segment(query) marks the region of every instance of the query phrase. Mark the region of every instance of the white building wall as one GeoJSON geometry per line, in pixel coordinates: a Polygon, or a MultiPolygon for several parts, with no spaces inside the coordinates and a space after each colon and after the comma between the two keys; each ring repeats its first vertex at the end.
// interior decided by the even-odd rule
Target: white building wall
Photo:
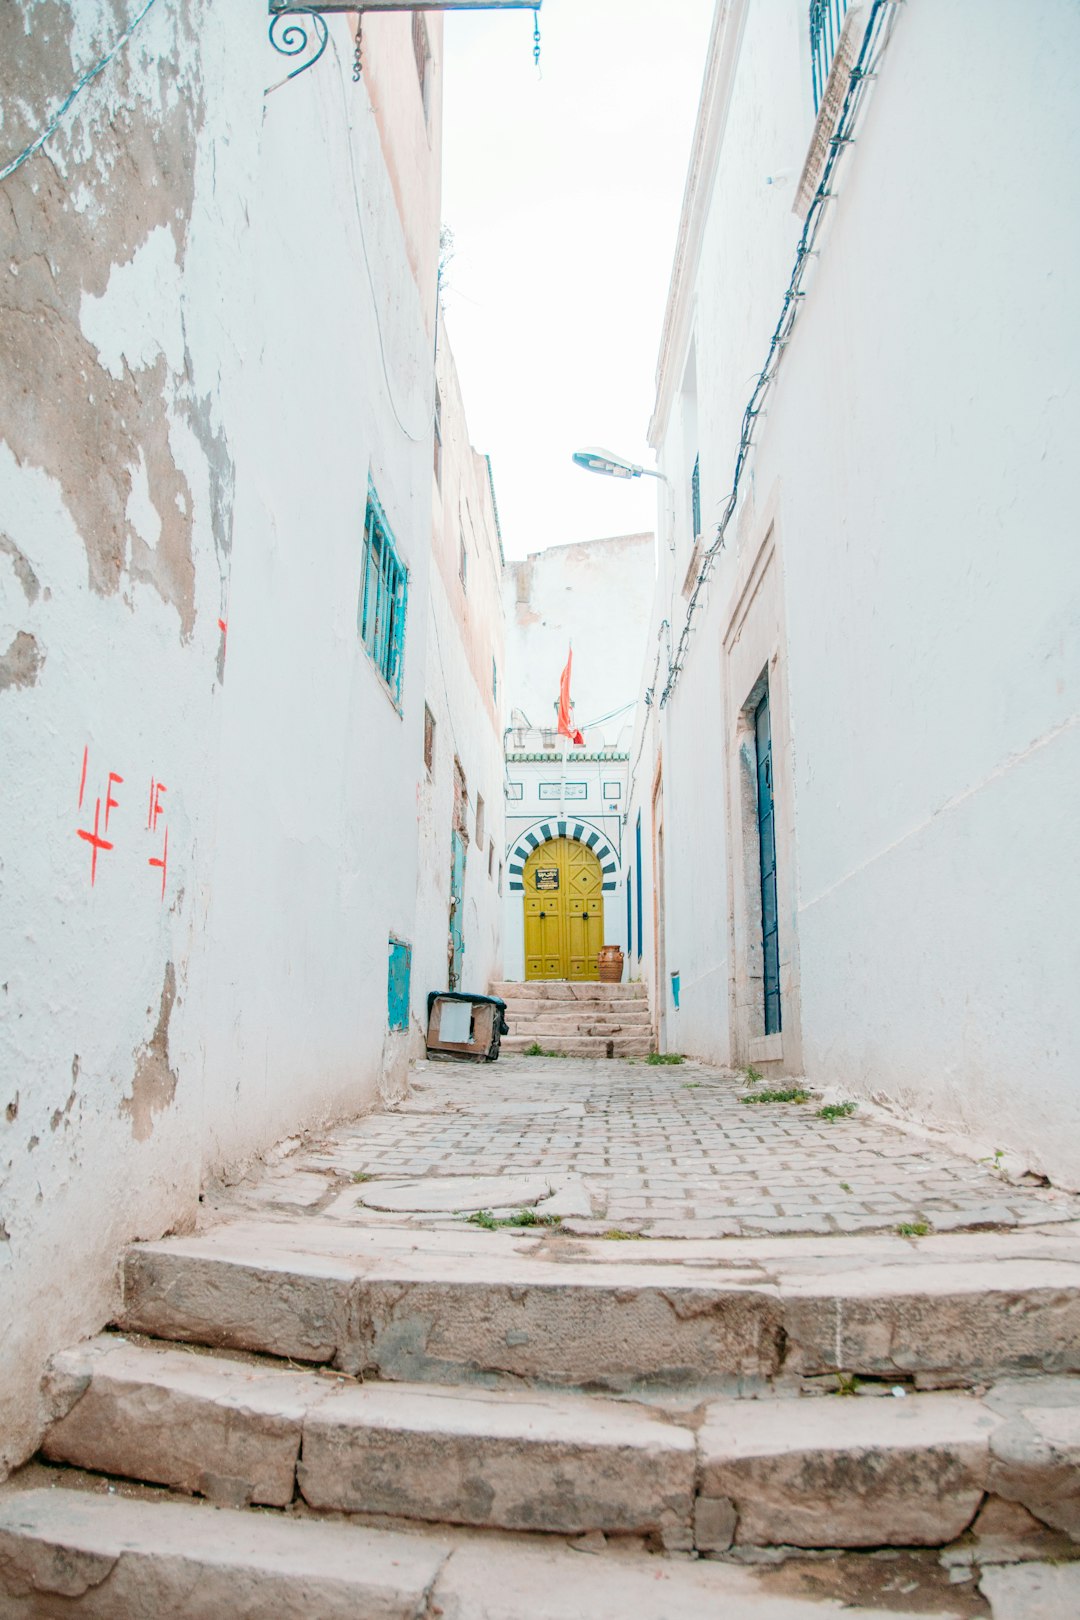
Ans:
{"type": "Polygon", "coordinates": [[[426,703],[436,723],[432,769],[422,766],[418,800],[420,829],[413,983],[413,1018],[418,1037],[426,1030],[426,1001],[429,991],[447,989],[455,759],[461,763],[468,796],[465,819],[467,837],[463,907],[464,948],[461,989],[486,995],[489,985],[502,977],[502,895],[505,853],[503,737],[506,694],[506,661],[501,591],[502,548],[489,463],[470,444],[460,388],[444,326],[440,334],[438,363],[442,432],[441,475],[434,487],[433,560],[428,620],[426,703]],[[484,824],[481,840],[478,826],[481,798],[484,824]]]}
{"type": "MultiPolygon", "coordinates": [[[[0,1125],[0,1473],[31,1452],[42,1429],[37,1387],[46,1355],[108,1320],[121,1243],[191,1223],[203,1174],[257,1152],[285,1133],[370,1106],[381,1084],[400,1084],[406,1037],[387,1037],[387,933],[412,934],[416,885],[416,788],[422,729],[431,467],[431,361],[438,206],[415,208],[410,241],[385,167],[395,123],[421,116],[406,18],[378,19],[366,33],[371,74],[353,86],[348,24],[330,22],[333,45],[317,68],[263,98],[289,67],[246,8],[156,6],[47,146],[4,183],[4,274],[0,326],[8,388],[0,414],[0,725],[8,785],[3,814],[4,977],[0,1125]],[[356,637],[361,539],[370,469],[411,575],[400,714],[356,637]],[[104,839],[91,884],[93,816],[104,839]]],[[[114,7],[32,5],[10,62],[4,152],[19,150],[74,81],[117,37],[114,7]]],[[[437,122],[428,157],[438,171],[437,122]]]]}
{"type": "Polygon", "coordinates": [[[572,691],[577,725],[583,730],[617,710],[624,711],[600,728],[603,736],[616,736],[636,698],[641,642],[651,605],[655,575],[655,537],[646,533],[551,547],[507,564],[503,574],[510,704],[533,728],[552,728],[556,725],[559,682],[571,642],[573,647],[572,691]]]}
{"type": "MultiPolygon", "coordinates": [[[[753,990],[753,918],[746,909],[746,740],[738,719],[756,676],[768,668],[776,731],[784,1033],[779,1065],[961,1128],[1066,1183],[1080,1184],[1080,1020],[1073,973],[1080,876],[1068,822],[1080,788],[1076,698],[1079,607],[1069,452],[1080,424],[1070,367],[1080,334],[1070,275],[1080,246],[1077,212],[1062,205],[1080,157],[1080,18],[1064,0],[1026,12],[961,0],[951,7],[903,6],[836,190],[793,339],[785,352],[726,549],[708,586],[684,672],[660,719],[667,819],[700,866],[668,877],[667,961],[682,968],[682,1008],[670,1044],[743,1063],[754,1058],[743,993],[753,990]],[[1037,128],[1009,110],[1038,100],[1037,128]],[[727,976],[728,1020],[721,1016],[719,984],[727,976]],[[718,801],[710,850],[700,843],[718,801]]],[[[801,222],[788,212],[813,124],[804,9],[779,5],[718,7],[720,49],[733,63],[731,102],[715,93],[723,144],[707,188],[700,254],[677,295],[653,432],[672,478],[685,476],[681,380],[693,339],[706,530],[731,486],[739,419],[776,318],[801,222]]],[[[678,561],[659,596],[680,626],[678,561]]]]}

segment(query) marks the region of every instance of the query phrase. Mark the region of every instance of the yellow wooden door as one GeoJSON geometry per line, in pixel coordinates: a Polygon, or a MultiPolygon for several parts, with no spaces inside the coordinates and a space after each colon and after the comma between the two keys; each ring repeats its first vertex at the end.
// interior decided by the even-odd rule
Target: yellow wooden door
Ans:
{"type": "Polygon", "coordinates": [[[598,980],[598,952],[603,942],[603,876],[599,860],[587,846],[563,837],[538,846],[525,862],[524,871],[525,980],[542,979],[598,980]]]}

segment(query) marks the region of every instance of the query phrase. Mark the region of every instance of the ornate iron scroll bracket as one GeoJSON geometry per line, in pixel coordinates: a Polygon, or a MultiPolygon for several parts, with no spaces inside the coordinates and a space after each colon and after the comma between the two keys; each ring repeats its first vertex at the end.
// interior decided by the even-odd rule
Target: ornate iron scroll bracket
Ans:
{"type": "Polygon", "coordinates": [[[285,77],[287,82],[315,65],[325,51],[328,40],[328,25],[324,17],[315,9],[297,8],[291,5],[286,9],[287,0],[278,5],[272,0],[272,12],[268,35],[271,44],[280,54],[291,57],[298,57],[308,52],[312,53],[285,77]]]}

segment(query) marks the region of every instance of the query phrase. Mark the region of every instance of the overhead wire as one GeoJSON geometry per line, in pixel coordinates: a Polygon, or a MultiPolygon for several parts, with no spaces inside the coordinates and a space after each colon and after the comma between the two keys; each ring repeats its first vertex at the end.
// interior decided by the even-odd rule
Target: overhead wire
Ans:
{"type": "MultiPolygon", "coordinates": [[[[778,320],[771,337],[767,354],[743,413],[732,484],[711,543],[704,555],[688,602],[684,621],[658,704],[663,709],[674,690],[685,663],[693,627],[693,618],[716,558],[726,543],[728,529],[739,499],[742,480],[754,442],[756,424],[775,379],[806,293],[801,284],[821,228],[824,206],[834,194],[830,186],[843,151],[854,141],[853,131],[868,82],[875,77],[880,59],[887,45],[897,10],[906,0],[873,0],[857,59],[850,72],[846,91],[820,180],[811,203],[796,250],[794,262],[778,320]]],[[[646,703],[651,705],[654,699],[656,675],[646,694],[646,703]]]]}
{"type": "Polygon", "coordinates": [[[0,183],[6,180],[38,151],[42,148],[56,131],[70,107],[82,92],[104,69],[130,39],[157,0],[146,0],[144,5],[106,54],[90,69],[81,76],[43,130],[12,160],[0,170],[0,183]]]}

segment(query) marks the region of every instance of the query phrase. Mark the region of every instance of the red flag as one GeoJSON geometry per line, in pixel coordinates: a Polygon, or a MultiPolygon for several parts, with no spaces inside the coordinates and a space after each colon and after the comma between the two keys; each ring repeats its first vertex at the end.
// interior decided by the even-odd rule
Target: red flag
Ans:
{"type": "Polygon", "coordinates": [[[561,675],[557,733],[568,737],[575,746],[584,746],[584,738],[581,732],[573,728],[571,719],[572,707],[570,692],[572,649],[569,649],[567,663],[561,675]]]}

